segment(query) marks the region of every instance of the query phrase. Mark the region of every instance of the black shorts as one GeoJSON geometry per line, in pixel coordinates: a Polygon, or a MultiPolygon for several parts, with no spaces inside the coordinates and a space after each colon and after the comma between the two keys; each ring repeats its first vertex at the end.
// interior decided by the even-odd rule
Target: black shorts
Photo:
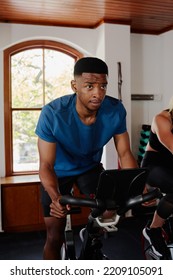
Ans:
{"type": "MultiPolygon", "coordinates": [[[[79,188],[80,192],[88,197],[96,193],[96,190],[98,185],[99,177],[102,171],[104,170],[102,164],[99,164],[98,166],[82,174],[75,176],[60,178],[58,179],[59,185],[59,190],[62,195],[71,194],[72,188],[75,183],[78,188],[79,188]]],[[[41,184],[41,203],[43,208],[44,216],[45,217],[49,217],[50,215],[50,209],[51,199],[48,194],[45,190],[43,186],[41,184]]]]}
{"type": "Polygon", "coordinates": [[[147,151],[145,154],[144,158],[142,161],[142,167],[147,167],[149,170],[149,174],[147,178],[147,184],[153,187],[155,187],[160,188],[161,192],[165,193],[166,194],[173,194],[173,156],[171,155],[170,157],[166,157],[158,152],[147,151]]]}

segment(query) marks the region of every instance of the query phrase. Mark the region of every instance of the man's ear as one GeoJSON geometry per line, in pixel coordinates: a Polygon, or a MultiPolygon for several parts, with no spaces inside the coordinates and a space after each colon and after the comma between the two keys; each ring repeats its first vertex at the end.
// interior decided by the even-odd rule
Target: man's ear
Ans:
{"type": "Polygon", "coordinates": [[[77,92],[76,84],[76,80],[72,80],[71,83],[71,87],[74,92],[77,92]]]}

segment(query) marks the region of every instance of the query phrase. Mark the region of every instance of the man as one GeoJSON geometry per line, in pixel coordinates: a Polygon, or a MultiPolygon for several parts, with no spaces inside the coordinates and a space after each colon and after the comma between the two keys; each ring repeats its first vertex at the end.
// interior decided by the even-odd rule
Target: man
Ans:
{"type": "Polygon", "coordinates": [[[42,201],[47,232],[47,238],[44,250],[44,259],[60,259],[60,250],[62,245],[66,220],[67,208],[59,204],[59,200],[62,194],[69,194],[74,182],[83,194],[88,195],[95,193],[99,176],[103,169],[101,162],[103,148],[109,140],[113,137],[121,168],[132,168],[138,166],[130,150],[129,137],[126,128],[126,112],[124,106],[119,100],[106,95],[108,80],[108,68],[105,62],[95,57],[86,57],[77,61],[74,67],[74,80],[71,81],[71,86],[74,93],[57,99],[48,104],[43,108],[37,125],[36,132],[38,136],[38,146],[40,158],[40,165],[39,174],[41,182],[44,188],[42,190],[42,201]]]}

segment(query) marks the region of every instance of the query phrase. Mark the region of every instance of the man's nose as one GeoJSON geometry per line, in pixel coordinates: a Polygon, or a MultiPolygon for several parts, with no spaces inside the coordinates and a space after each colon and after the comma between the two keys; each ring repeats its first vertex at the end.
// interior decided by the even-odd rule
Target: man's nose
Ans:
{"type": "Polygon", "coordinates": [[[99,98],[97,97],[101,97],[103,95],[103,91],[98,87],[95,87],[93,92],[93,96],[99,98]]]}

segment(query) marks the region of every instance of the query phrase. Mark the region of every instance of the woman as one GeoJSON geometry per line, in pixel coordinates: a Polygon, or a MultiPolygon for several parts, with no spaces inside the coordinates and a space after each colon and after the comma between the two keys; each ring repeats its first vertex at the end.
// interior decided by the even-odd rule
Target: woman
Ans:
{"type": "Polygon", "coordinates": [[[166,243],[162,235],[162,227],[165,221],[173,212],[173,96],[168,109],[164,110],[155,116],[152,121],[151,130],[149,141],[147,145],[145,153],[141,166],[149,168],[149,175],[147,179],[147,186],[158,187],[164,195],[160,201],[154,214],[153,219],[149,227],[144,228],[143,233],[144,237],[148,240],[157,256],[161,257],[165,255],[169,257],[169,251],[167,248],[166,243]]]}

